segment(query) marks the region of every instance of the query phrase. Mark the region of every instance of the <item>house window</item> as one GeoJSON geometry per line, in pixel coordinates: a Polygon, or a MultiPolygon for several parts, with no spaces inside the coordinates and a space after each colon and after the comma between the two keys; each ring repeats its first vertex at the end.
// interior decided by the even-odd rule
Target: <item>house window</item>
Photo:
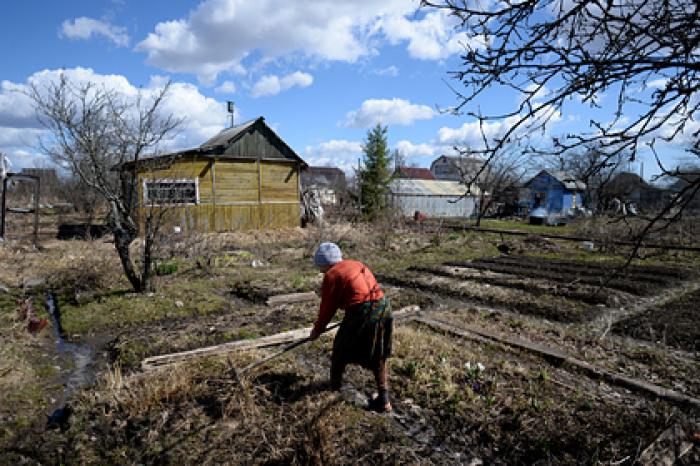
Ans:
{"type": "Polygon", "coordinates": [[[541,207],[545,207],[546,205],[547,192],[537,192],[535,195],[535,203],[534,208],[541,207]]]}
{"type": "Polygon", "coordinates": [[[145,205],[176,205],[197,204],[199,200],[198,179],[150,179],[143,182],[144,202],[145,205]]]}

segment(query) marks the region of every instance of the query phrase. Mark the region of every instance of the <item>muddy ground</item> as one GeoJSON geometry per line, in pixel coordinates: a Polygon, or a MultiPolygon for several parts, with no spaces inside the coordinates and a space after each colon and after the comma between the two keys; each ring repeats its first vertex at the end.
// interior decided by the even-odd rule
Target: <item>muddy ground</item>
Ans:
{"type": "Polygon", "coordinates": [[[700,326],[698,322],[698,313],[697,309],[700,305],[700,289],[680,296],[673,300],[651,308],[643,312],[616,323],[612,329],[615,333],[653,342],[660,343],[680,349],[696,353],[700,352],[700,326]]]}
{"type": "Polygon", "coordinates": [[[133,295],[121,275],[116,256],[108,242],[58,241],[35,253],[13,243],[0,248],[4,268],[0,273],[0,316],[3,344],[0,354],[1,398],[0,462],[24,464],[399,464],[633,464],[671,426],[681,426],[691,447],[676,463],[698,464],[700,452],[692,437],[700,432],[697,409],[592,377],[571,366],[555,364],[539,354],[504,344],[459,337],[416,322],[397,323],[391,373],[394,415],[379,415],[364,409],[373,387],[368,373],[351,367],[341,394],[328,391],[327,378],[331,340],[324,338],[239,377],[236,369],[275,350],[258,350],[217,358],[202,358],[158,372],[142,373],[140,363],[144,357],[268,335],[312,324],[319,301],[267,306],[268,296],[319,290],[321,277],[311,265],[311,253],[320,239],[339,242],[347,256],[365,261],[376,272],[395,308],[419,303],[423,316],[461,329],[543,344],[615,373],[642,380],[693,398],[700,398],[695,299],[700,285],[698,257],[673,253],[634,263],[621,273],[622,256],[582,252],[575,243],[544,242],[531,238],[510,242],[516,255],[499,255],[497,235],[402,230],[378,231],[367,225],[335,225],[321,232],[315,229],[179,238],[159,250],[157,286],[152,294],[133,295]],[[58,294],[66,342],[91,348],[91,381],[65,393],[74,362],[58,353],[50,327],[32,337],[17,316],[15,298],[33,296],[41,316],[47,291],[58,294]],[[71,413],[47,429],[47,417],[55,408],[67,406],[71,413]]]}

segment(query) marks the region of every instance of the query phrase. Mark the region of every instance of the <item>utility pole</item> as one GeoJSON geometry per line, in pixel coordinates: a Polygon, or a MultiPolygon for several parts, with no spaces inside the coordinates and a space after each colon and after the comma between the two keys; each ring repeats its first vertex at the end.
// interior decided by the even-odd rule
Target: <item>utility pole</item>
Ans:
{"type": "Polygon", "coordinates": [[[231,122],[230,127],[234,127],[234,117],[235,105],[233,101],[227,101],[227,111],[230,115],[230,120],[231,122]]]}

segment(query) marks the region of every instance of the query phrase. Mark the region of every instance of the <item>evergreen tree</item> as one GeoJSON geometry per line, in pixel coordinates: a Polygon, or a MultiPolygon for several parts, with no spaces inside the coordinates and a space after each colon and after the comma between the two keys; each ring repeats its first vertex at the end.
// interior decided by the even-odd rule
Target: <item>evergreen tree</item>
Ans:
{"type": "Polygon", "coordinates": [[[374,128],[368,131],[366,140],[363,146],[364,158],[364,167],[360,169],[358,174],[361,191],[362,213],[367,219],[372,220],[376,219],[386,206],[386,196],[388,192],[388,185],[391,178],[390,163],[390,157],[386,135],[389,128],[378,123],[374,128]]]}

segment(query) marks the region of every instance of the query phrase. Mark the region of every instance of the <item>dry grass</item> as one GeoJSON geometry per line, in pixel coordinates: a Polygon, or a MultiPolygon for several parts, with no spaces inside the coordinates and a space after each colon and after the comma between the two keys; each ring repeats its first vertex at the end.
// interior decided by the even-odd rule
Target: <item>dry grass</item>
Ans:
{"type": "MultiPolygon", "coordinates": [[[[239,283],[262,295],[318,288],[319,276],[309,260],[317,243],[329,240],[339,243],[348,257],[365,261],[378,273],[406,274],[407,267],[496,254],[497,237],[473,234],[445,233],[439,237],[397,229],[379,239],[370,226],[344,224],[318,229],[185,236],[158,250],[158,261],[178,264],[171,274],[158,277],[155,295],[131,296],[120,277],[121,270],[110,243],[72,241],[53,244],[39,255],[0,246],[0,261],[9,261],[11,268],[0,270],[0,281],[10,285],[16,294],[22,279],[37,271],[45,276],[68,275],[48,286],[61,286],[67,293],[95,291],[94,299],[63,306],[67,326],[81,334],[119,331],[110,356],[130,363],[103,373],[96,385],[74,393],[69,402],[75,413],[63,431],[44,432],[39,400],[53,393],[41,387],[25,416],[39,423],[12,430],[11,448],[0,454],[0,463],[128,464],[376,464],[465,463],[478,456],[487,463],[603,463],[632,457],[677,415],[673,410],[552,366],[534,357],[449,337],[419,326],[397,327],[392,365],[393,399],[396,417],[377,416],[325,389],[330,341],[319,341],[260,368],[243,380],[236,379],[227,360],[205,359],[170,371],[142,374],[133,370],[142,356],[305,326],[313,319],[316,307],[310,304],[272,309],[235,295],[239,283]],[[264,267],[251,267],[254,258],[265,262],[264,267]],[[473,370],[476,362],[485,365],[485,372],[473,370]]],[[[516,315],[464,311],[464,306],[453,312],[444,307],[442,315],[457,324],[466,322],[560,346],[601,365],[625,364],[625,368],[643,374],[653,356],[582,331],[583,325],[569,326],[516,315]]],[[[12,394],[7,410],[24,411],[16,395],[36,383],[44,369],[27,355],[49,351],[51,341],[30,340],[20,331],[0,348],[0,372],[10,369],[0,389],[12,394]]],[[[433,308],[446,302],[418,291],[386,287],[395,308],[419,302],[433,308]]],[[[372,386],[369,373],[352,368],[347,374],[348,385],[362,391],[372,386]]],[[[697,372],[697,365],[669,365],[684,382],[697,372]]],[[[235,356],[230,363],[239,368],[264,353],[235,356]]],[[[576,253],[577,244],[561,243],[560,256],[576,253]]],[[[654,368],[672,360],[664,354],[653,362],[654,368]]],[[[11,320],[2,320],[0,324],[13,335],[11,320]]],[[[491,296],[494,292],[478,286],[478,293],[491,296]]],[[[512,293],[497,297],[507,301],[512,293]]]]}

